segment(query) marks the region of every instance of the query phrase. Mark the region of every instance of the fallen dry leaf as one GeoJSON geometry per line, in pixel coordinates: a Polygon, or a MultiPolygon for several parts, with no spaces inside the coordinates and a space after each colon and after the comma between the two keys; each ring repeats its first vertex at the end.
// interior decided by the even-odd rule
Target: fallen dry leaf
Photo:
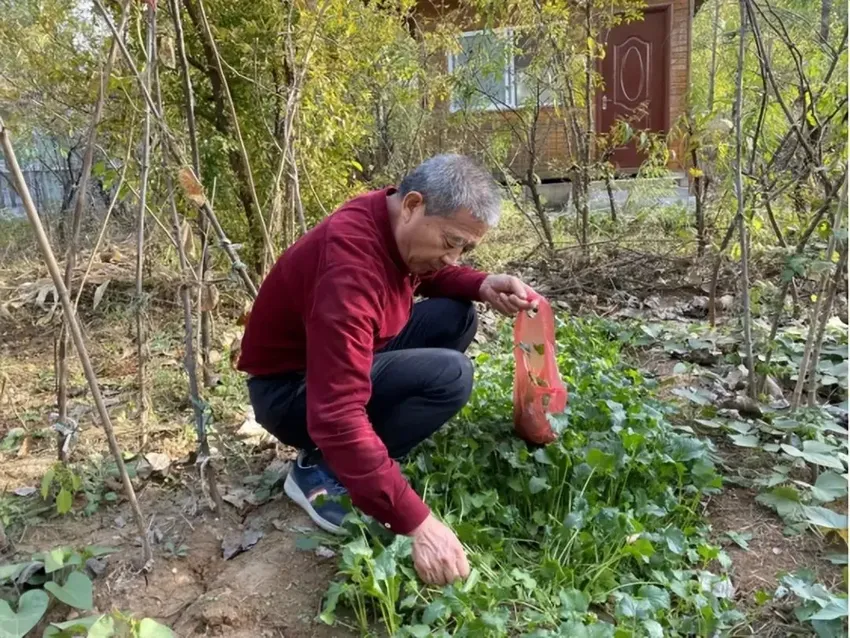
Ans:
{"type": "Polygon", "coordinates": [[[205,312],[213,311],[218,306],[220,295],[218,290],[215,284],[210,283],[203,286],[201,293],[201,310],[205,312]]]}
{"type": "Polygon", "coordinates": [[[183,191],[185,197],[199,208],[203,206],[206,202],[206,198],[201,184],[190,167],[183,167],[178,172],[178,180],[183,191]]]}

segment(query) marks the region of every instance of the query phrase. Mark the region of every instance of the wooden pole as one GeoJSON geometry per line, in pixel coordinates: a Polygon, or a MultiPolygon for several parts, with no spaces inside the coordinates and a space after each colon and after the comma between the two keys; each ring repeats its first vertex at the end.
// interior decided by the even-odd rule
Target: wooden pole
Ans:
{"type": "Polygon", "coordinates": [[[115,436],[113,427],[100,390],[98,383],[67,288],[64,283],[58,264],[34,204],[15,155],[8,130],[0,116],[0,143],[14,186],[22,200],[26,214],[33,228],[42,255],[47,266],[63,307],[64,317],[82,365],[102,425],[106,434],[109,446],[117,467],[140,534],[146,569],[152,562],[152,552],[147,536],[145,522],[133,487],[124,465],[122,453],[115,436]]]}

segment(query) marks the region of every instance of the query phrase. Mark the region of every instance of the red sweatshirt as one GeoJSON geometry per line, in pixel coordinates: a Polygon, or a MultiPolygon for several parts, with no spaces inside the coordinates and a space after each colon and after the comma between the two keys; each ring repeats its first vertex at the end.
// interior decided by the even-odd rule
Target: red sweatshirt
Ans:
{"type": "Polygon", "coordinates": [[[369,192],[348,202],[285,251],[262,284],[246,326],[238,368],[254,376],[306,370],[307,429],[356,506],[397,533],[409,533],[425,519],[430,511],[404,478],[369,422],[365,407],[371,396],[371,370],[374,353],[402,330],[410,316],[414,295],[454,297],[478,301],[479,289],[486,275],[467,267],[447,267],[424,279],[412,275],[402,260],[392,232],[386,199],[395,189],[369,192]]]}

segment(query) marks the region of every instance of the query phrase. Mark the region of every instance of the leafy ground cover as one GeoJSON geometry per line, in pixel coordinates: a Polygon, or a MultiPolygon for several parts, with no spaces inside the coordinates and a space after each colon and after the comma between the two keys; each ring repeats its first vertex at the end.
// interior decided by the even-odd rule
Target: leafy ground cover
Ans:
{"type": "MultiPolygon", "coordinates": [[[[846,584],[841,575],[846,529],[846,431],[827,410],[804,410],[794,416],[767,395],[755,406],[723,407],[740,395],[739,338],[733,326],[711,329],[698,321],[561,319],[558,330],[560,367],[570,387],[570,411],[555,423],[562,440],[546,448],[529,448],[512,435],[510,325],[485,315],[476,365],[478,378],[471,402],[459,419],[411,458],[404,471],[438,512],[455,527],[469,551],[474,575],[458,587],[422,588],[413,574],[406,540],[385,538],[365,520],[352,520],[354,535],[343,547],[311,535],[308,521],[281,496],[287,451],[274,449],[257,431],[241,435],[247,402],[242,378],[228,367],[227,345],[221,345],[220,384],[210,395],[226,512],[213,517],[196,488],[194,468],[179,461],[193,448],[189,408],[180,390],[178,326],[157,323],[152,339],[156,373],[152,384],[159,417],[151,429],[151,450],[127,460],[150,524],[157,561],[153,573],[143,580],[130,564],[139,548],[99,429],[85,427],[69,475],[56,470],[52,433],[43,418],[54,395],[41,334],[18,334],[3,355],[7,381],[3,422],[0,514],[21,553],[8,559],[17,564],[60,546],[112,545],[105,573],[93,580],[96,619],[116,608],[130,620],[151,617],[181,636],[299,636],[627,636],[682,635],[783,636],[841,632],[846,614],[846,584]],[[235,554],[226,551],[234,537],[245,542],[235,554]],[[772,494],[797,503],[765,501],[772,494]]],[[[131,450],[137,437],[131,420],[133,368],[121,356],[130,342],[119,321],[96,318],[89,327],[104,350],[97,353],[121,438],[131,450]]],[[[772,375],[785,392],[792,380],[782,373],[783,356],[797,357],[805,334],[782,330],[772,375]]],[[[846,336],[839,326],[829,332],[822,375],[838,367],[846,336]]],[[[840,405],[844,380],[822,385],[821,397],[840,405]]],[[[75,398],[81,423],[88,420],[85,395],[75,398]]],[[[62,606],[54,600],[44,622],[71,622],[53,614],[62,606]]],[[[114,307],[108,294],[100,311],[114,307]]],[[[9,610],[21,611],[13,595],[9,610]]]]}
{"type": "Polygon", "coordinates": [[[474,394],[460,421],[422,448],[406,467],[411,480],[467,546],[474,572],[466,583],[441,589],[419,589],[411,570],[408,544],[401,538],[387,544],[362,520],[354,524],[359,533],[342,549],[341,580],[331,587],[322,619],[332,623],[334,607],[344,601],[365,631],[374,611],[391,634],[418,636],[614,636],[711,635],[739,624],[744,616],[733,604],[733,586],[725,572],[731,561],[725,551],[711,542],[700,504],[706,496],[718,492],[723,484],[714,462],[713,444],[676,429],[669,417],[676,408],[653,397],[653,383],[624,361],[616,335],[603,323],[573,319],[558,324],[559,366],[571,390],[568,413],[552,420],[561,433],[559,442],[533,450],[511,434],[511,341],[507,328],[477,356],[478,377],[474,394]]]}

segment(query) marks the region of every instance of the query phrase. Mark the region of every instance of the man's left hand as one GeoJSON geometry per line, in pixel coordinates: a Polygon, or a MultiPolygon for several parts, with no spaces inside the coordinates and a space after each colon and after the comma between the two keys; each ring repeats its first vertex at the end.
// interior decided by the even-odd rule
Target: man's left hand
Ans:
{"type": "Polygon", "coordinates": [[[519,278],[504,274],[490,275],[483,281],[479,291],[480,299],[504,315],[512,316],[523,310],[527,310],[536,306],[536,301],[530,301],[536,294],[532,288],[522,282],[519,278]]]}

